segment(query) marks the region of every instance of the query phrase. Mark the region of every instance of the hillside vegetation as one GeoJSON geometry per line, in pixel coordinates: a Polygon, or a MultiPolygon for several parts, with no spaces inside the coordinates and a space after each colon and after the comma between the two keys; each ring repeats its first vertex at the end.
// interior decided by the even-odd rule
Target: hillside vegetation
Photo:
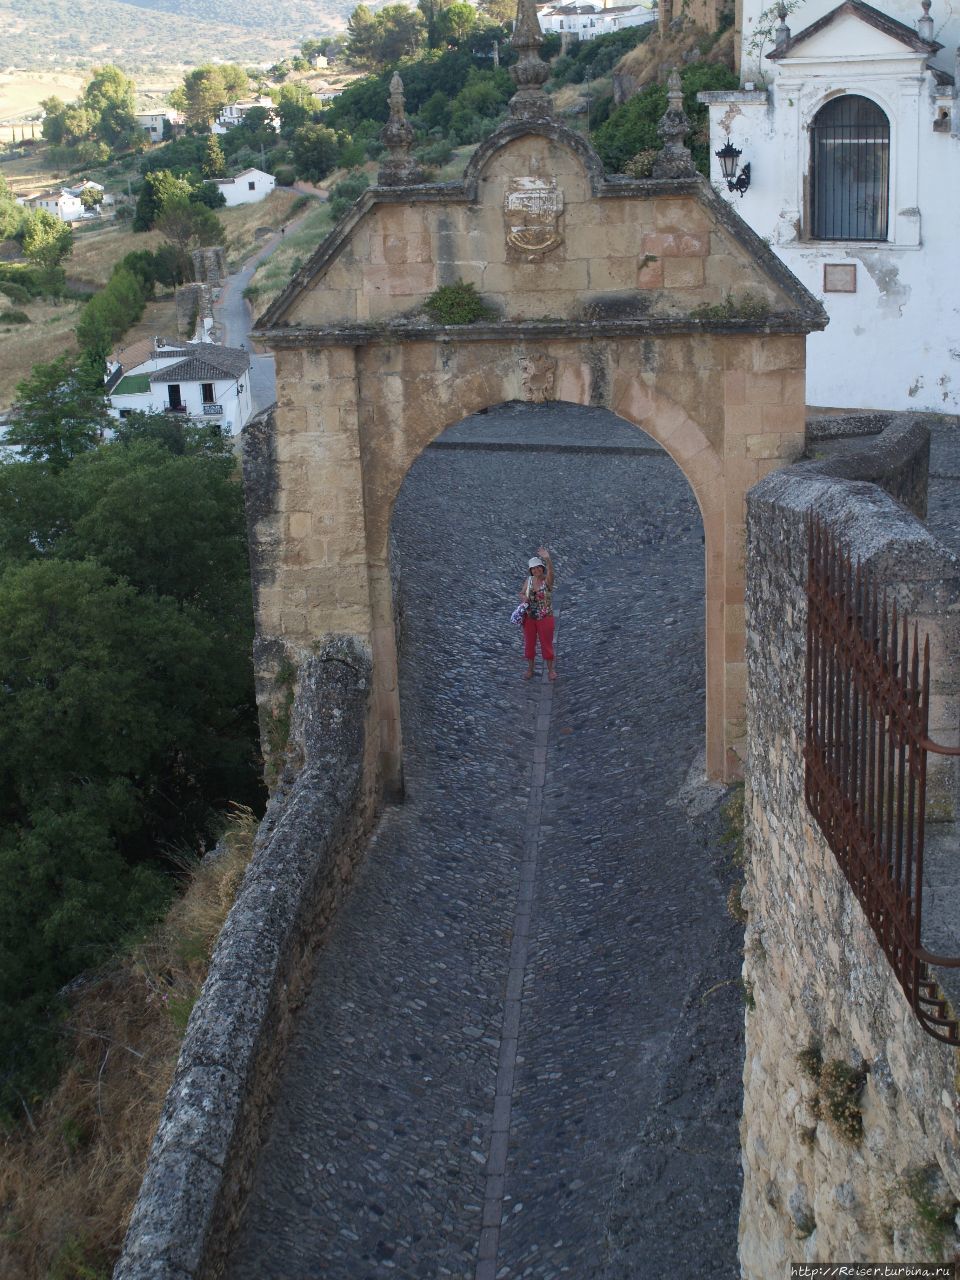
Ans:
{"type": "Polygon", "coordinates": [[[29,69],[56,66],[89,66],[107,61],[134,72],[161,66],[187,66],[212,58],[233,60],[252,65],[267,65],[294,51],[303,37],[341,30],[352,6],[349,0],[278,0],[267,7],[248,0],[147,0],[142,4],[123,0],[30,0],[0,0],[3,65],[29,69]]]}

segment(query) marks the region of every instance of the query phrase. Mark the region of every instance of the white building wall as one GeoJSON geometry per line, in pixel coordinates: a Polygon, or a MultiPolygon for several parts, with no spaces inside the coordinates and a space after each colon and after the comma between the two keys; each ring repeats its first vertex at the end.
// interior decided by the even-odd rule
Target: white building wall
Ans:
{"type": "Polygon", "coordinates": [[[960,242],[955,225],[960,195],[960,138],[933,130],[938,94],[922,57],[860,21],[836,30],[834,23],[781,62],[767,61],[769,90],[710,94],[711,151],[715,152],[729,138],[751,165],[751,186],[745,195],[728,194],[715,156],[710,179],[757,233],[767,239],[784,262],[825,306],[831,319],[826,331],[809,335],[807,349],[807,400],[812,406],[960,412],[960,242]],[[810,122],[827,99],[845,93],[869,97],[885,111],[891,126],[889,236],[888,242],[815,241],[807,238],[805,207],[810,166],[810,122]],[[856,268],[856,293],[824,291],[824,266],[838,264],[856,268]]]}
{"type": "MultiPolygon", "coordinates": [[[[773,49],[772,38],[768,38],[760,50],[757,46],[757,27],[772,24],[767,15],[777,7],[768,0],[742,0],[743,9],[741,51],[741,74],[743,82],[770,82],[772,63],[764,56],[773,49]]],[[[953,71],[953,52],[960,40],[960,7],[952,7],[943,0],[934,0],[930,15],[934,23],[934,39],[945,47],[933,61],[945,71],[953,71]]],[[[804,0],[788,14],[787,23],[795,35],[836,8],[840,0],[804,0]]],[[[874,8],[914,29],[923,12],[918,0],[872,0],[874,8]]]]}
{"type": "Polygon", "coordinates": [[[231,180],[218,180],[218,185],[225,198],[227,207],[234,207],[240,205],[262,201],[274,190],[276,183],[274,176],[258,170],[252,170],[244,173],[231,180]]]}
{"type": "MultiPolygon", "coordinates": [[[[228,378],[215,380],[213,385],[215,405],[203,405],[202,382],[184,382],[179,384],[182,403],[185,409],[184,416],[199,420],[216,422],[226,434],[234,434],[240,430],[252,414],[252,402],[249,371],[238,380],[228,378]],[[223,412],[215,412],[218,407],[223,412]]],[[[146,413],[164,413],[169,407],[169,383],[153,383],[149,393],[109,396],[110,413],[114,418],[121,418],[121,410],[146,413]]]]}

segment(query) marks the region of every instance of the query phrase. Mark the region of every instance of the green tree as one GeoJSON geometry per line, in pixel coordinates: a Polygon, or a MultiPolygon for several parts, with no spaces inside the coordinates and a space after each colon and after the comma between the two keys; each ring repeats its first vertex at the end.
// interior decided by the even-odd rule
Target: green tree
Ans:
{"type": "Polygon", "coordinates": [[[252,617],[242,501],[234,457],[212,431],[181,425],[171,437],[159,415],[122,423],[118,440],[76,456],[62,468],[25,461],[0,463],[0,682],[5,707],[0,722],[0,1106],[9,1112],[55,1062],[57,989],[159,913],[171,893],[164,851],[172,843],[200,849],[211,840],[211,807],[227,797],[258,803],[251,668],[252,617]]]}
{"type": "Polygon", "coordinates": [[[94,187],[84,187],[81,192],[80,196],[81,204],[85,209],[90,210],[97,208],[103,203],[103,192],[94,187]]]}
{"type": "Polygon", "coordinates": [[[377,35],[376,60],[379,65],[388,65],[414,54],[424,43],[425,25],[421,14],[403,4],[389,4],[377,12],[375,20],[377,35]]]}
{"type": "Polygon", "coordinates": [[[73,233],[71,227],[46,210],[38,209],[27,215],[23,225],[22,247],[27,257],[41,268],[48,291],[55,293],[61,288],[63,275],[59,265],[73,250],[73,233]]]}
{"type": "Polygon", "coordinates": [[[4,178],[0,175],[0,240],[16,236],[20,230],[25,216],[22,207],[16,204],[15,198],[4,178]]]}
{"type": "MultiPolygon", "coordinates": [[[[662,149],[662,142],[657,133],[657,126],[667,107],[666,91],[663,85],[651,85],[612,112],[607,120],[594,131],[593,142],[608,172],[623,172],[624,165],[640,152],[662,149]]],[[[709,137],[704,135],[708,109],[697,102],[697,93],[703,90],[734,88],[739,83],[735,75],[725,67],[716,64],[696,63],[687,67],[681,74],[684,97],[684,109],[693,127],[691,151],[695,162],[702,173],[709,173],[709,137]]]]}
{"type": "Polygon", "coordinates": [[[226,176],[226,163],[221,144],[217,135],[210,135],[205,144],[202,171],[204,178],[209,179],[221,178],[226,176]]]}
{"type": "Polygon", "coordinates": [[[112,148],[129,147],[143,138],[135,117],[136,95],[134,82],[116,66],[108,65],[93,70],[92,75],[83,92],[82,103],[91,121],[91,129],[95,136],[112,148]]]}
{"type": "Polygon", "coordinates": [[[360,2],[350,14],[347,25],[347,33],[346,54],[349,61],[356,66],[363,67],[373,65],[375,61],[374,49],[376,42],[376,32],[374,14],[366,4],[360,2]]]}
{"type": "Polygon", "coordinates": [[[340,148],[336,133],[325,125],[307,124],[296,130],[293,136],[292,147],[298,174],[309,181],[316,182],[321,180],[336,167],[340,148]]]}
{"type": "Polygon", "coordinates": [[[15,405],[11,412],[12,418],[6,433],[6,443],[18,447],[27,460],[45,462],[55,470],[62,469],[76,456],[95,447],[108,420],[102,389],[98,393],[85,385],[70,357],[65,355],[52,362],[34,366],[31,376],[17,384],[15,405]]]}
{"type": "Polygon", "coordinates": [[[289,135],[304,124],[308,123],[321,108],[320,100],[313,95],[307,86],[299,82],[281,86],[276,96],[277,108],[280,119],[282,132],[289,135]]]}
{"type": "Polygon", "coordinates": [[[444,10],[452,0],[417,0],[417,7],[424,20],[426,33],[427,48],[434,49],[441,47],[445,41],[445,37],[441,29],[440,20],[444,10]]]}
{"type": "Polygon", "coordinates": [[[517,12],[517,6],[514,0],[479,0],[479,9],[482,14],[495,24],[505,26],[515,20],[517,12]]]}
{"type": "Polygon", "coordinates": [[[438,25],[439,34],[442,42],[457,44],[464,40],[477,25],[477,13],[475,8],[462,0],[454,0],[454,3],[447,5],[439,16],[438,25]]]}
{"type": "Polygon", "coordinates": [[[44,139],[55,145],[63,144],[65,137],[65,129],[64,116],[67,109],[66,104],[58,97],[54,95],[41,101],[40,105],[43,112],[41,132],[44,139]]]}
{"type": "Polygon", "coordinates": [[[177,177],[169,169],[160,169],[145,174],[142,188],[138,196],[133,223],[133,231],[145,231],[152,228],[159,214],[169,200],[188,200],[192,189],[190,181],[177,177]]]}
{"type": "Polygon", "coordinates": [[[216,65],[206,64],[191,71],[185,76],[183,84],[169,95],[170,102],[176,109],[182,111],[189,125],[208,126],[229,102],[239,101],[249,89],[249,79],[244,69],[228,64],[216,65]]]}
{"type": "Polygon", "coordinates": [[[226,198],[220,186],[216,182],[207,181],[192,190],[189,197],[190,204],[201,205],[213,210],[226,206],[226,198]]]}
{"type": "Polygon", "coordinates": [[[176,248],[179,254],[184,257],[194,248],[225,243],[226,236],[223,226],[213,211],[202,204],[193,203],[188,199],[177,198],[165,201],[162,209],[156,219],[155,225],[167,242],[176,248]]]}

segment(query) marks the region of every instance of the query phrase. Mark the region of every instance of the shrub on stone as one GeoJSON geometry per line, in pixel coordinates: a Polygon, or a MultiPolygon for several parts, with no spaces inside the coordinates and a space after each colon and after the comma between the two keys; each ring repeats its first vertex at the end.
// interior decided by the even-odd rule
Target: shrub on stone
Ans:
{"type": "Polygon", "coordinates": [[[821,1097],[821,1111],[835,1133],[846,1141],[853,1143],[859,1142],[863,1135],[862,1113],[858,1102],[865,1083],[866,1076],[863,1068],[855,1068],[840,1059],[833,1059],[823,1065],[820,1075],[821,1097]]]}
{"type": "Polygon", "coordinates": [[[823,1066],[822,1053],[820,1047],[815,1041],[811,1041],[806,1047],[797,1053],[797,1061],[800,1071],[808,1078],[815,1082],[820,1082],[823,1066]]]}
{"type": "Polygon", "coordinates": [[[0,323],[7,324],[25,324],[30,322],[30,316],[23,311],[15,310],[5,310],[0,313],[0,323]]]}
{"type": "Polygon", "coordinates": [[[446,325],[462,325],[495,318],[495,312],[481,297],[472,283],[459,281],[454,284],[439,287],[426,301],[425,308],[430,317],[438,323],[446,325]]]}

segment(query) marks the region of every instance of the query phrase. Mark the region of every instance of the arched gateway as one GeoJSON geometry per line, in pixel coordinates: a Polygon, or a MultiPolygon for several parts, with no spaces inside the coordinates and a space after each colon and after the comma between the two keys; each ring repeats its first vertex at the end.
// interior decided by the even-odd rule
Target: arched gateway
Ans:
{"type": "Polygon", "coordinates": [[[275,697],[277,666],[332,634],[359,635],[372,646],[382,781],[389,792],[401,786],[402,754],[388,539],[392,505],[413,459],[446,427],[481,409],[512,400],[559,400],[608,408],[657,439],[685,473],[702,512],[706,549],[707,768],[713,778],[738,773],[745,689],[743,579],[745,493],[762,475],[795,459],[804,443],[805,334],[827,323],[823,309],[693,168],[682,140],[686,129],[676,77],[663,124],[667,145],[652,179],[609,178],[583,138],[550,119],[533,0],[522,0],[514,43],[521,48],[512,118],[478,149],[460,183],[419,183],[408,153],[411,138],[396,77],[384,139],[389,149],[378,186],[367,191],[259,321],[255,337],[277,355],[277,410],[248,444],[247,480],[255,567],[258,685],[262,704],[275,697]],[[500,318],[453,327],[431,323],[422,306],[439,285],[471,282],[500,318]]]}

